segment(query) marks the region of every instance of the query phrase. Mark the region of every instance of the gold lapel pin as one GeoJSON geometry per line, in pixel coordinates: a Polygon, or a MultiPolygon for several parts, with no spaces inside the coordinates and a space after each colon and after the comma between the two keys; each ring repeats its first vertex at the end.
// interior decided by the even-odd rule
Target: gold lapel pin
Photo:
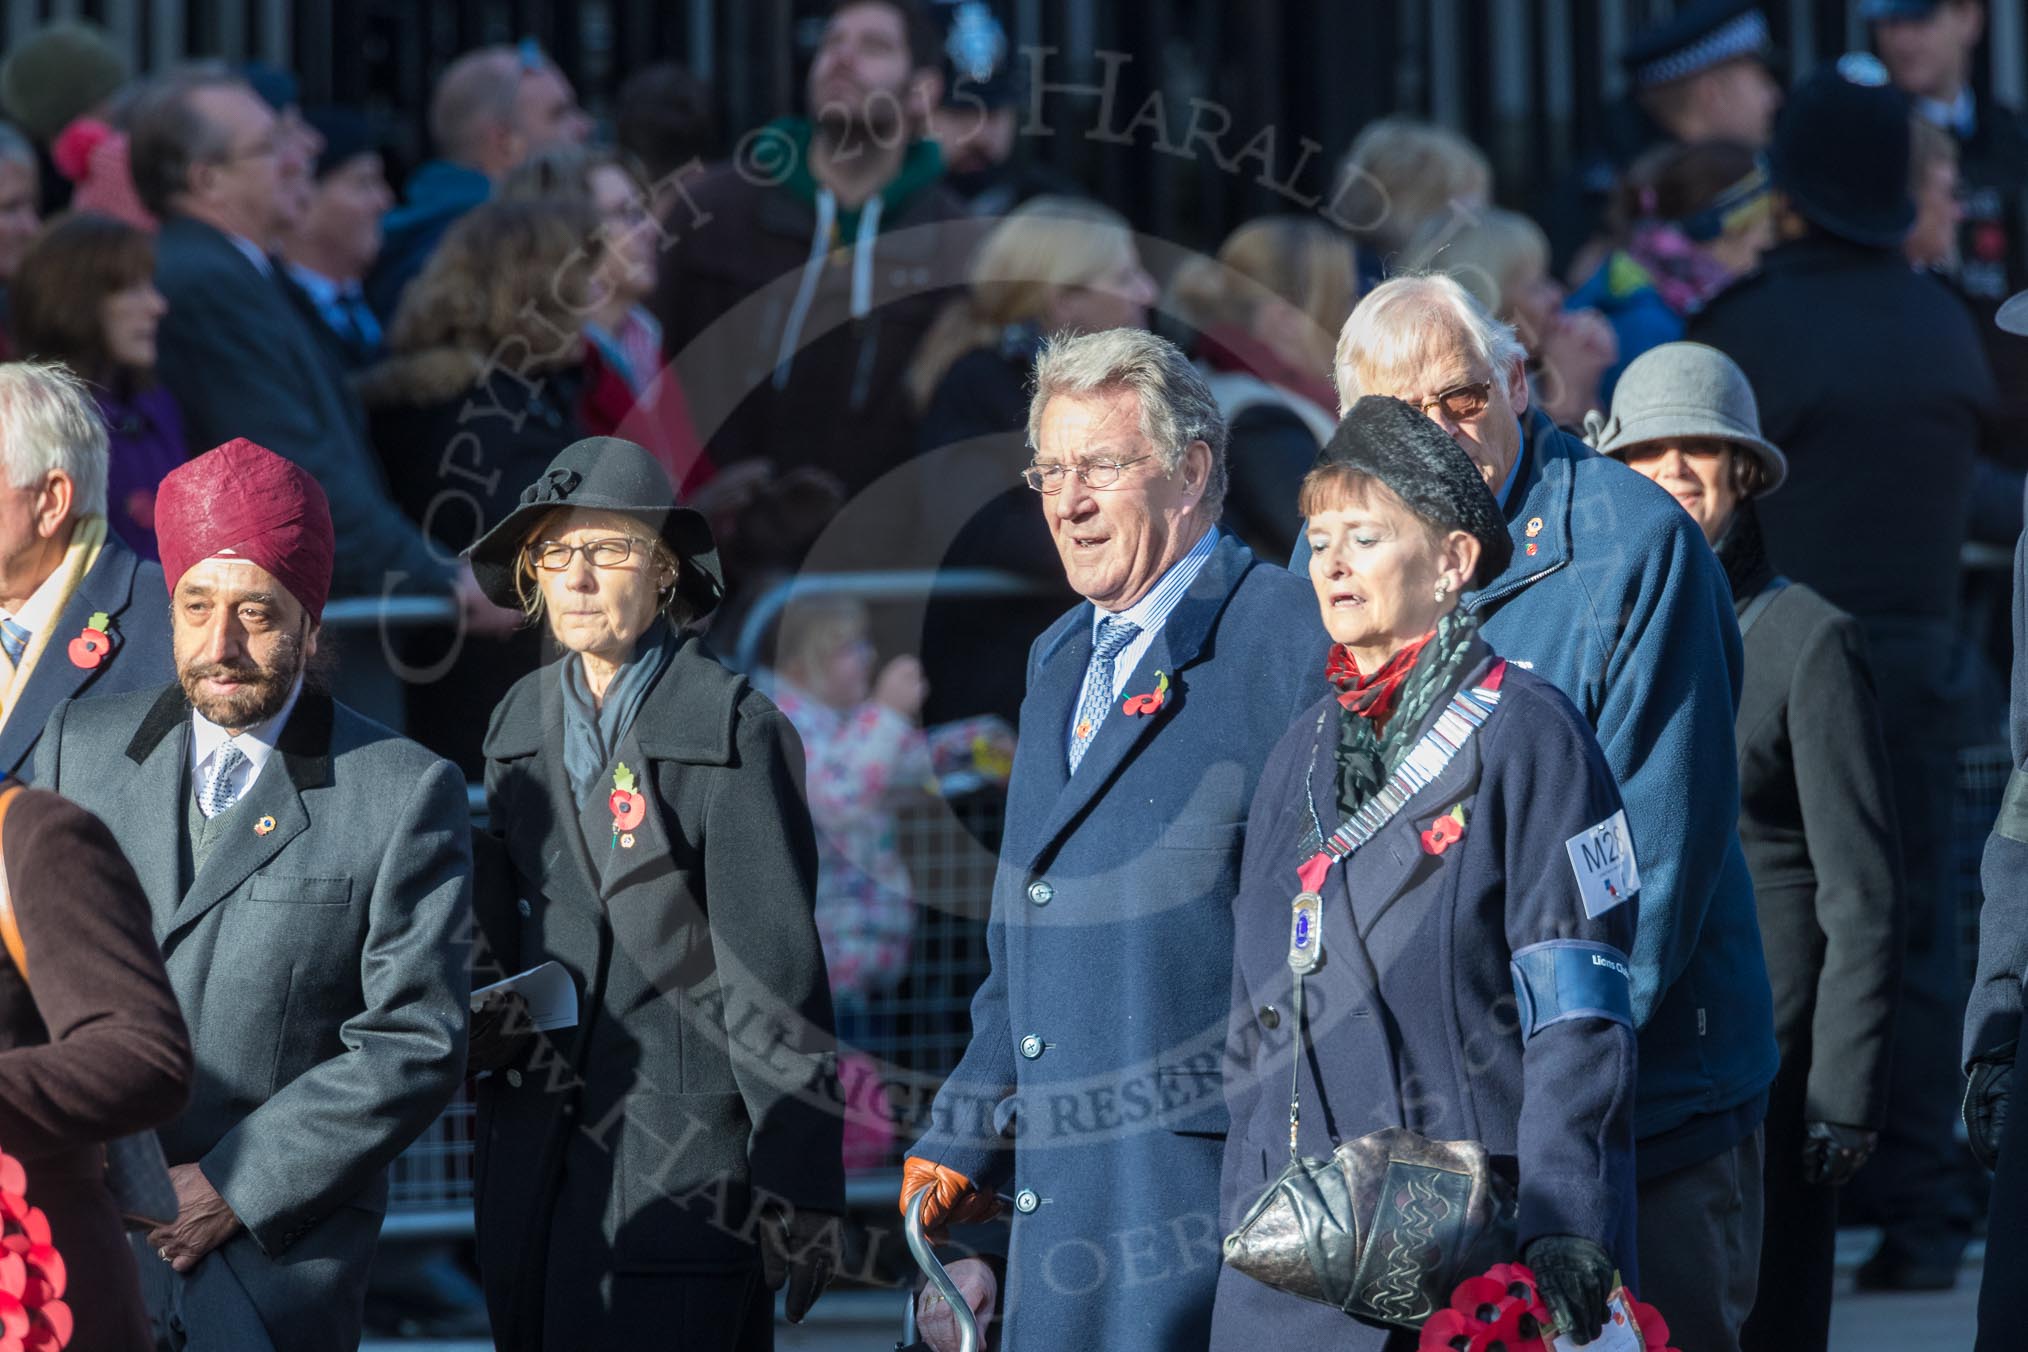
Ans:
{"type": "Polygon", "coordinates": [[[264,815],[255,822],[253,829],[256,835],[263,836],[270,833],[276,829],[276,821],[272,815],[264,815]]]}

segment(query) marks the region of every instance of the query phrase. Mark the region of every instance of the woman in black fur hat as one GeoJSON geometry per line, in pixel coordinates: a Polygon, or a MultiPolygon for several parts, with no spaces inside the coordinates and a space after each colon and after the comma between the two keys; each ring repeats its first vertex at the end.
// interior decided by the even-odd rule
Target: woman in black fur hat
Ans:
{"type": "Polygon", "coordinates": [[[1221,1224],[1228,1238],[1214,1312],[1213,1349],[1252,1350],[1268,1326],[1287,1347],[1412,1348],[1413,1332],[1464,1278],[1517,1258],[1530,1265],[1543,1308],[1584,1343],[1603,1325],[1616,1269],[1635,1282],[1631,1109],[1636,1055],[1628,967],[1639,875],[1617,789],[1589,726],[1557,689],[1491,652],[1463,598],[1506,568],[1513,544],[1490,490],[1463,450],[1411,404],[1371,395],[1352,407],[1303,485],[1298,510],[1307,521],[1311,577],[1333,646],[1327,675],[1336,690],[1298,720],[1269,759],[1252,806],[1235,925],[1235,972],[1221,1224]],[[1300,1226],[1274,1228],[1276,1182],[1296,1157],[1316,1163],[1357,1139],[1388,1175],[1351,1195],[1348,1240],[1301,1245],[1300,1226]],[[1486,1154],[1474,1195],[1506,1199],[1469,1224],[1456,1168],[1417,1169],[1446,1155],[1431,1142],[1475,1142],[1486,1154]]]}

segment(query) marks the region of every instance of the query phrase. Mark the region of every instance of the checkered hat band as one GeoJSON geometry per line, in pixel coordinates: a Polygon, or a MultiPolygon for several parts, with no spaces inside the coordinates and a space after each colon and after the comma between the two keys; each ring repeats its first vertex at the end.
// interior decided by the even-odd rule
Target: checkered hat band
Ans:
{"type": "Polygon", "coordinates": [[[1758,11],[1748,11],[1715,28],[1692,43],[1634,70],[1636,85],[1647,87],[1674,82],[1738,57],[1762,53],[1771,46],[1771,37],[1764,18],[1758,11]]]}

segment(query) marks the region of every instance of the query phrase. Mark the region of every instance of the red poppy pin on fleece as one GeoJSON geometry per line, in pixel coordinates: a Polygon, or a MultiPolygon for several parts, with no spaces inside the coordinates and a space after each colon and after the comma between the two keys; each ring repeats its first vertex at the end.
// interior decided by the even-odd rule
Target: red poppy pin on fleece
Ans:
{"type": "Polygon", "coordinates": [[[613,814],[615,842],[622,848],[633,848],[635,843],[632,831],[641,824],[645,817],[646,803],[644,796],[636,790],[636,778],[633,771],[623,763],[618,763],[613,776],[614,789],[609,798],[609,806],[613,814]]]}
{"type": "Polygon", "coordinates": [[[107,612],[95,612],[78,635],[68,643],[68,657],[79,669],[92,670],[101,664],[110,653],[112,645],[110,636],[111,620],[107,612]]]}
{"type": "Polygon", "coordinates": [[[1128,697],[1122,704],[1122,712],[1131,716],[1150,715],[1160,710],[1165,704],[1170,683],[1165,673],[1157,671],[1156,686],[1152,691],[1128,697]]]}

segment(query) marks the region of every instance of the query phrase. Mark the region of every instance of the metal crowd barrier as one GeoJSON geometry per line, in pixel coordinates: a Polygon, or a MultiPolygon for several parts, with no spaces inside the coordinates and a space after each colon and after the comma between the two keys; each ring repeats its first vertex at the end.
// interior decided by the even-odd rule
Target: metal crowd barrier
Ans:
{"type": "Polygon", "coordinates": [[[933,594],[939,599],[1028,597],[1044,594],[1047,590],[1032,580],[1015,574],[985,569],[953,569],[812,573],[782,581],[761,596],[747,613],[733,649],[732,665],[747,673],[760,668],[763,646],[773,624],[792,601],[820,597],[842,597],[871,602],[927,602],[933,594]]]}

